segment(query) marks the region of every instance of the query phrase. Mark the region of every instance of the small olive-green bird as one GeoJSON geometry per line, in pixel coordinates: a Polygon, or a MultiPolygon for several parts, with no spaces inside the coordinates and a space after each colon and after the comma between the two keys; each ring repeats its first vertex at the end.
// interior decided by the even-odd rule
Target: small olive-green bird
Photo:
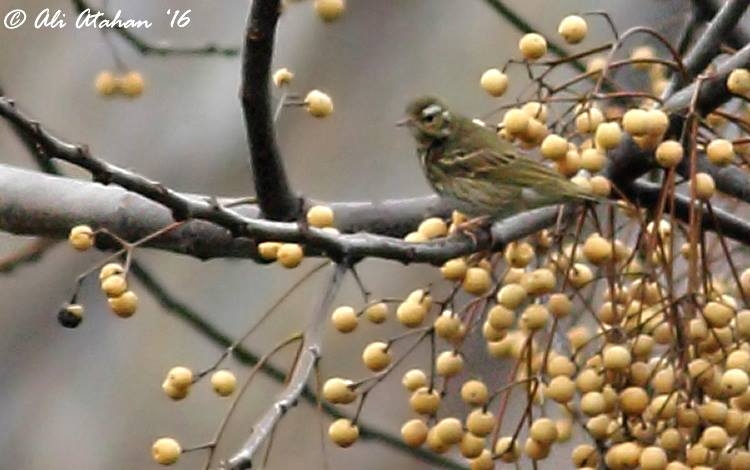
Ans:
{"type": "Polygon", "coordinates": [[[494,219],[506,217],[528,210],[550,205],[579,201],[597,201],[597,197],[540,162],[524,156],[510,143],[498,137],[495,132],[476,124],[470,118],[451,112],[439,99],[432,97],[421,97],[411,102],[406,108],[407,116],[397,124],[408,127],[417,142],[418,155],[423,170],[430,184],[437,193],[460,211],[474,217],[489,216],[494,219]]]}

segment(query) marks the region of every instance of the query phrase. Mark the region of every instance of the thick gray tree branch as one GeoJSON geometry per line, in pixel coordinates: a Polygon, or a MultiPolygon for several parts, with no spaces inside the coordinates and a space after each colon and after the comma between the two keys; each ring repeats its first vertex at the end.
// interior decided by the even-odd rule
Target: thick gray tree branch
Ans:
{"type": "Polygon", "coordinates": [[[750,4],[750,0],[728,0],[715,15],[704,32],[700,36],[694,45],[683,59],[686,75],[675,74],[669,86],[665,92],[665,96],[670,96],[674,90],[682,87],[694,78],[709,65],[712,59],[718,55],[721,43],[725,40],[728,34],[735,29],[747,8],[750,4]]]}
{"type": "Polygon", "coordinates": [[[290,186],[276,140],[271,108],[270,83],[270,70],[273,54],[275,31],[280,13],[280,0],[255,0],[250,7],[245,32],[242,66],[241,98],[248,143],[250,148],[250,158],[255,184],[255,188],[260,208],[266,218],[273,220],[292,220],[299,216],[301,211],[301,202],[290,186]]]}

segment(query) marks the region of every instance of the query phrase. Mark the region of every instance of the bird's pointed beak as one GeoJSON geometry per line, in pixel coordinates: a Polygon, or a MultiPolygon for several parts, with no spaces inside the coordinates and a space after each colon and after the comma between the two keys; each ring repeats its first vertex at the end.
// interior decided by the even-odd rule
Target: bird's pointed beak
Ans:
{"type": "Polygon", "coordinates": [[[406,117],[397,121],[395,124],[398,127],[405,127],[411,125],[413,121],[410,117],[406,117]]]}

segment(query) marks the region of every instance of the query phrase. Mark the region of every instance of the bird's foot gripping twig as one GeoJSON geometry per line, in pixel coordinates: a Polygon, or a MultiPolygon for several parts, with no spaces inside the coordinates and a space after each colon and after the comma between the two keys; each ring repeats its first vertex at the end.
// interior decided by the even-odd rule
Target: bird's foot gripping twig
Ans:
{"type": "Polygon", "coordinates": [[[475,247],[479,247],[480,243],[479,242],[478,232],[485,231],[491,234],[491,230],[493,219],[491,216],[478,216],[460,223],[455,226],[455,233],[459,235],[463,235],[471,239],[475,247]]]}

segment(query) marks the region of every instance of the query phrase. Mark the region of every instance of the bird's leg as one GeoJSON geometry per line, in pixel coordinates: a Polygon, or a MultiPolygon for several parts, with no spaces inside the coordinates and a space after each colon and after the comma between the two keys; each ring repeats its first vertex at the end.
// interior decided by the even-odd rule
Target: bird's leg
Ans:
{"type": "Polygon", "coordinates": [[[478,246],[478,240],[476,232],[480,230],[488,229],[492,226],[493,218],[490,216],[479,216],[460,223],[455,226],[455,231],[470,238],[476,247],[478,246]]]}

